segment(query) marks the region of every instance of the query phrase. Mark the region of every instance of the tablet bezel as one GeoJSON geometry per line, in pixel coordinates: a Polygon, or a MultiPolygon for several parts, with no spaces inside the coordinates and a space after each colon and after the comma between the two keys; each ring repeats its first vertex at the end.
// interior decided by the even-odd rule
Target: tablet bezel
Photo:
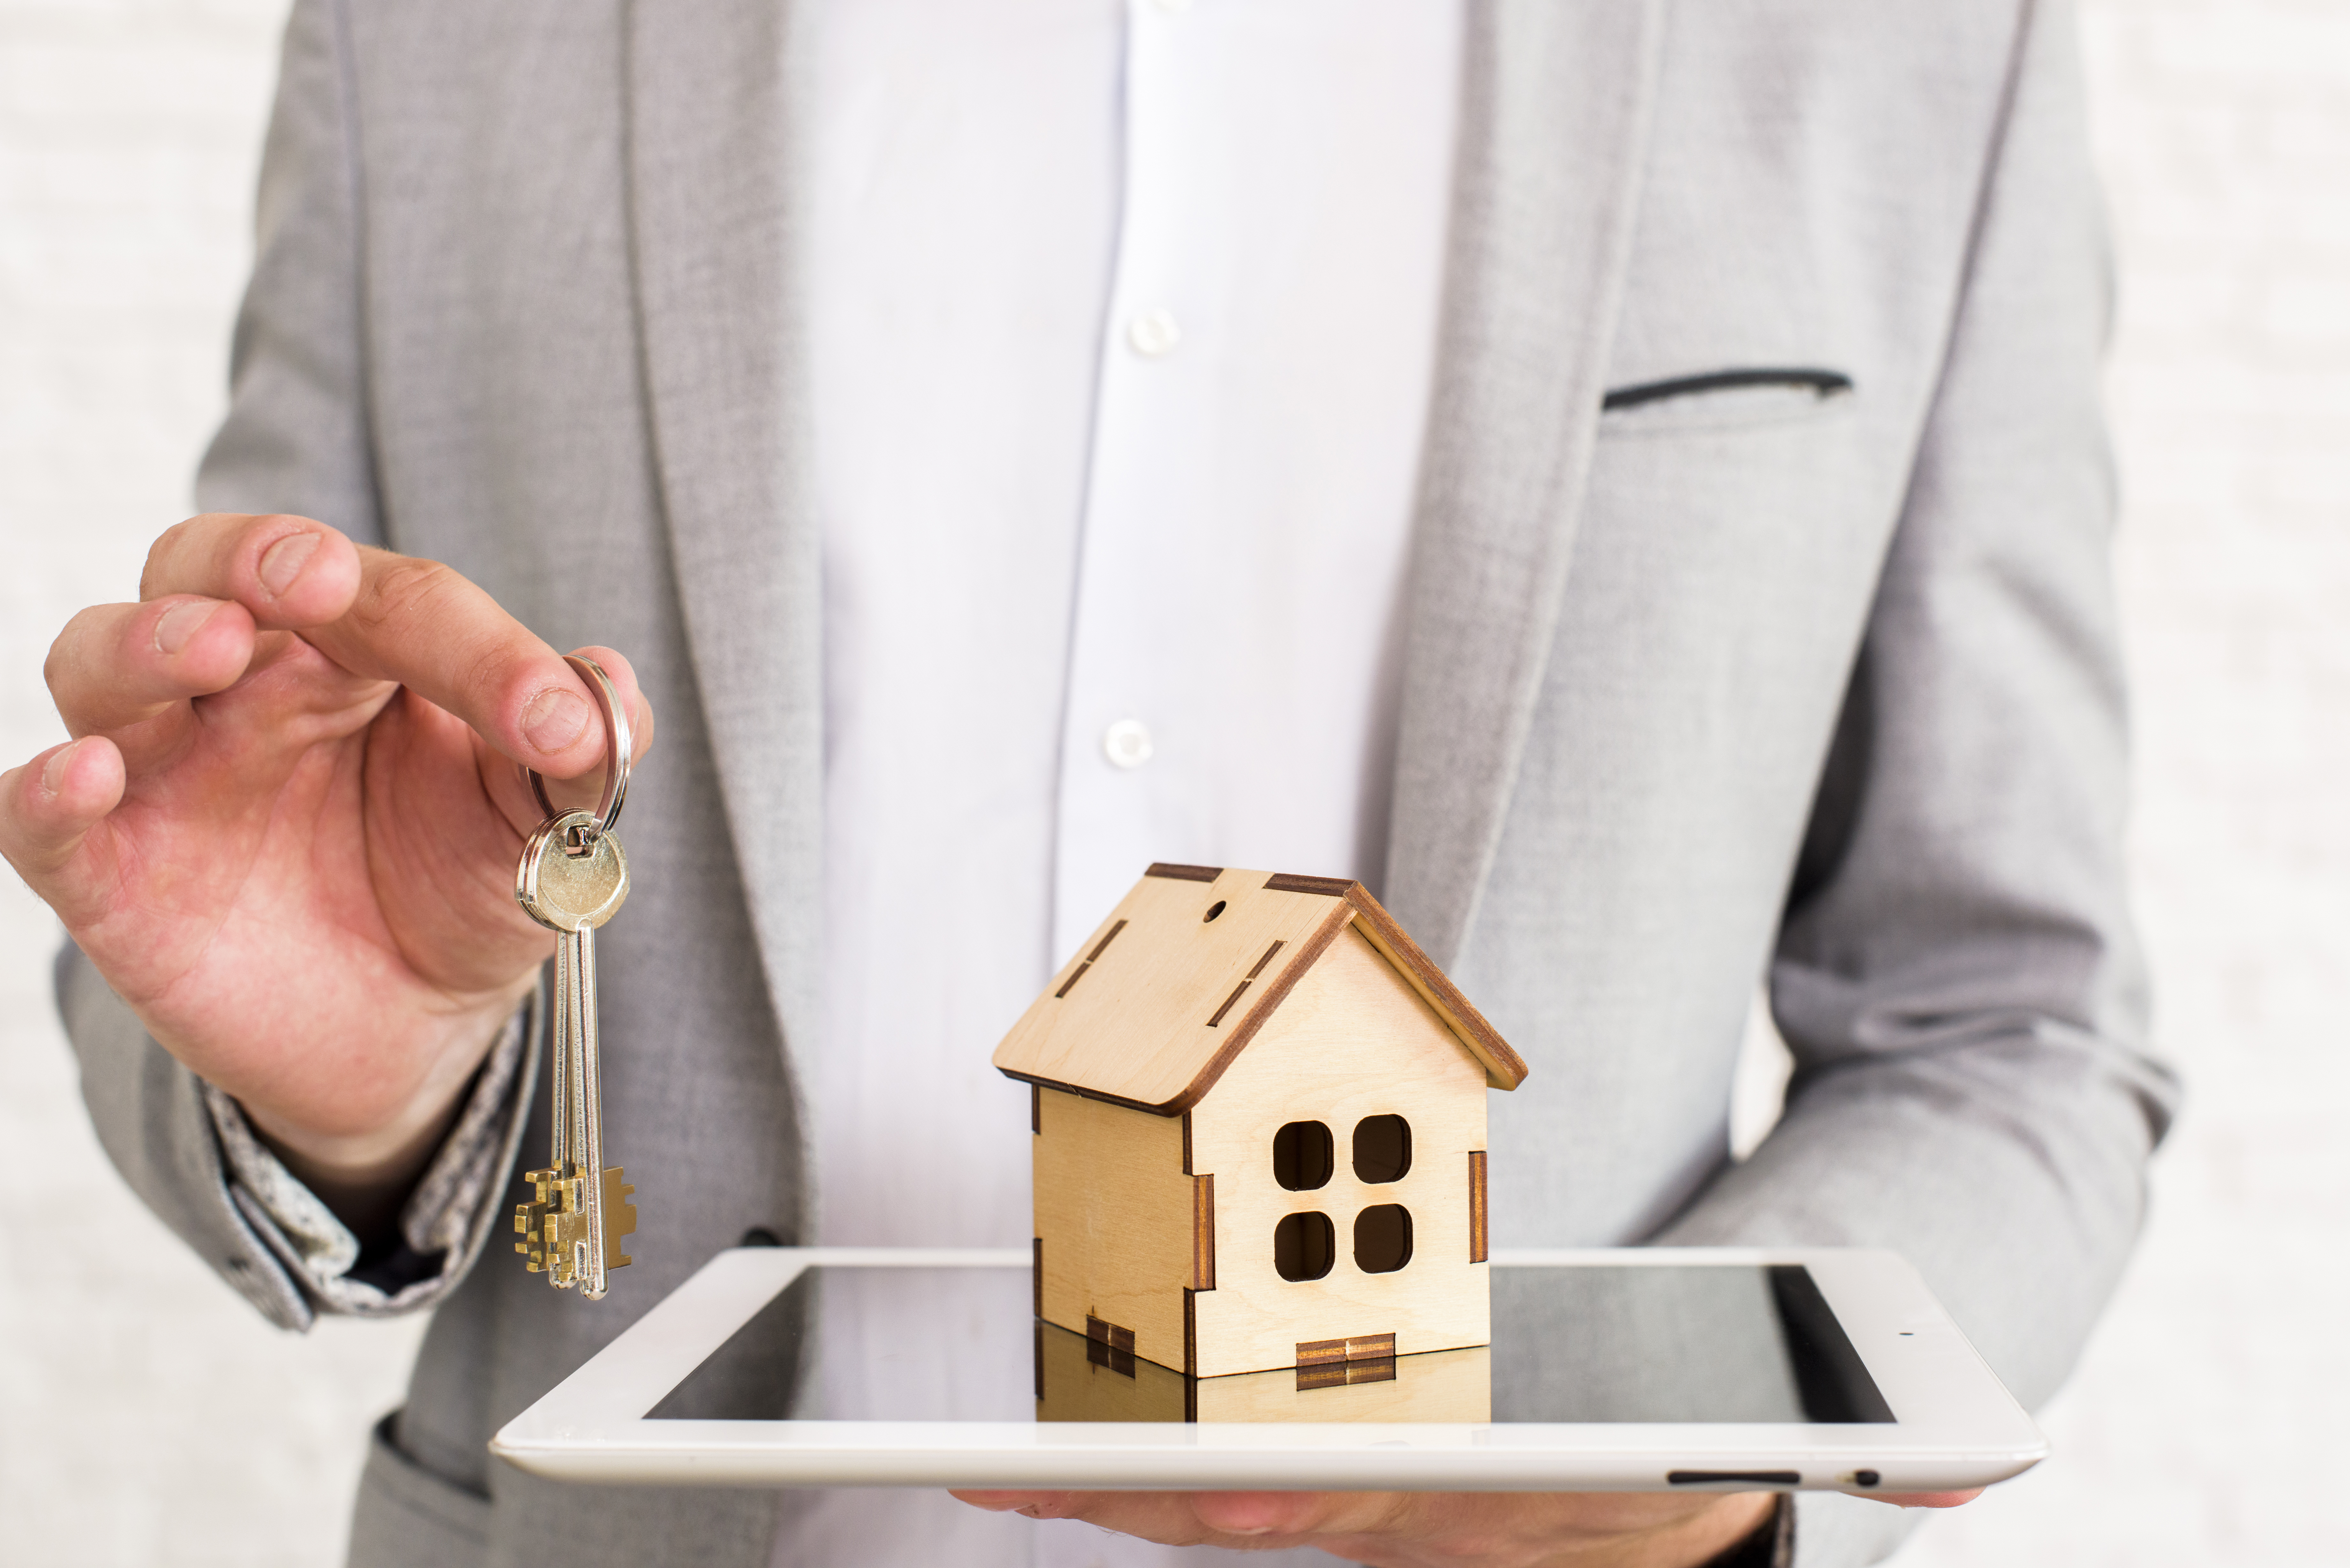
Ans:
{"type": "Polygon", "coordinates": [[[1918,1491],[1965,1489],[2009,1478],[2044,1458],[2047,1443],[1906,1262],[1892,1252],[1853,1249],[1663,1249],[1496,1251],[1495,1267],[1805,1266],[1898,1417],[1893,1424],[1098,1424],[1012,1421],[648,1420],[645,1414],[806,1268],[1026,1268],[1023,1250],[764,1248],[725,1251],[494,1436],[490,1451],[524,1469],[554,1479],[606,1483],[1115,1490],[1820,1490],[1918,1491]]]}

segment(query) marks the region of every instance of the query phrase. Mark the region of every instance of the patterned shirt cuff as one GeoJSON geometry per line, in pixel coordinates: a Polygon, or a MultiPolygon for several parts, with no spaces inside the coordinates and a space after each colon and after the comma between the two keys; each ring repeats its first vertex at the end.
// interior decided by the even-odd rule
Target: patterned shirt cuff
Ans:
{"type": "Polygon", "coordinates": [[[361,1255],[358,1238],[258,1137],[234,1099],[208,1083],[202,1085],[203,1100],[221,1146],[233,1200],[276,1256],[325,1310],[362,1317],[391,1316],[428,1306],[460,1278],[487,1236],[487,1208],[504,1189],[519,1097],[525,1096],[537,1004],[535,997],[511,1016],[481,1068],[453,1125],[400,1211],[400,1238],[412,1255],[440,1261],[426,1277],[386,1287],[352,1275],[361,1255]]]}

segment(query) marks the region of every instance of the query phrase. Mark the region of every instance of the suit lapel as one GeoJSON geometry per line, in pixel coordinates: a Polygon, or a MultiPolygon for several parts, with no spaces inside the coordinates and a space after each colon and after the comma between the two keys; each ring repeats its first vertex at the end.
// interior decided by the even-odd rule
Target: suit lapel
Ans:
{"type": "Polygon", "coordinates": [[[812,1024],[818,961],[822,822],[819,538],[801,486],[805,464],[788,283],[790,215],[786,203],[785,7],[772,0],[698,0],[690,8],[639,0],[629,7],[627,100],[633,255],[655,458],[692,661],[754,925],[786,1041],[804,1042],[812,1024]]]}
{"type": "Polygon", "coordinates": [[[1494,854],[1558,619],[1596,431],[1609,348],[1627,261],[1664,25],[1664,0],[1472,0],[1445,317],[1416,524],[1387,903],[1440,964],[1457,961],[1494,854]]]}

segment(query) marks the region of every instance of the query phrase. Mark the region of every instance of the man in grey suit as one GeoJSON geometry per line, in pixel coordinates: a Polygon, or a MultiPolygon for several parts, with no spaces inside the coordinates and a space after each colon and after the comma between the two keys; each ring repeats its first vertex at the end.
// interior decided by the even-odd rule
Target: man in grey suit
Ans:
{"type": "MultiPolygon", "coordinates": [[[[68,926],[58,988],[100,1137],[140,1195],[272,1322],[437,1308],[405,1407],[379,1428],[354,1524],[354,1563],[646,1562],[885,1561],[829,1541],[806,1499],[559,1488],[490,1464],[486,1437],[723,1247],[809,1234],[808,1078],[824,1038],[828,539],[810,491],[809,225],[793,143],[805,5],[299,3],[290,26],[230,416],[204,466],[202,515],[158,540],[135,603],[86,610],[58,638],[48,676],[74,741],[0,778],[0,849],[68,926]],[[532,1065],[546,937],[512,906],[512,857],[539,814],[512,764],[592,782],[603,752],[586,691],[552,649],[593,639],[650,740],[629,835],[638,887],[604,954],[608,1125],[647,1207],[634,1264],[594,1309],[482,1252],[509,1210],[517,1148],[547,1115],[532,1065]]],[[[2143,1051],[2144,989],[2121,896],[2122,709],[2105,551],[2112,504],[2094,386],[2106,286],[2067,14],[2054,4],[1471,0],[1461,10],[1457,126],[1381,789],[1380,896],[1534,1067],[1492,1118],[1497,1243],[1851,1242],[1906,1252],[2020,1397],[2044,1399],[2070,1366],[2125,1261],[2175,1086],[2143,1051]],[[1797,1064],[1783,1120],[1750,1159],[1728,1158],[1728,1090],[1750,996],[1762,976],[1797,1064]]],[[[1812,1565],[1874,1561],[1900,1536],[1895,1510],[1811,1494],[1775,1514],[1766,1500],[980,1498],[1180,1543],[1326,1546],[1363,1563],[1700,1563],[1737,1545],[1812,1565]]],[[[1134,353],[1164,356],[1173,320],[1135,318],[1134,353]]]]}

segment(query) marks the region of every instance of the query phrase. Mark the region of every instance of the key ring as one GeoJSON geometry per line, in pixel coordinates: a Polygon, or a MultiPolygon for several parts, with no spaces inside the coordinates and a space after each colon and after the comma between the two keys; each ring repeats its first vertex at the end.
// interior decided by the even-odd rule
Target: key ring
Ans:
{"type": "MultiPolygon", "coordinates": [[[[585,677],[602,711],[608,736],[605,784],[591,823],[577,830],[576,849],[582,852],[616,826],[625,802],[631,766],[632,736],[628,718],[619,706],[617,691],[606,671],[595,661],[580,655],[565,655],[566,661],[585,677]]],[[[538,804],[550,818],[562,815],[550,799],[542,774],[525,766],[524,771],[538,804]]]]}

